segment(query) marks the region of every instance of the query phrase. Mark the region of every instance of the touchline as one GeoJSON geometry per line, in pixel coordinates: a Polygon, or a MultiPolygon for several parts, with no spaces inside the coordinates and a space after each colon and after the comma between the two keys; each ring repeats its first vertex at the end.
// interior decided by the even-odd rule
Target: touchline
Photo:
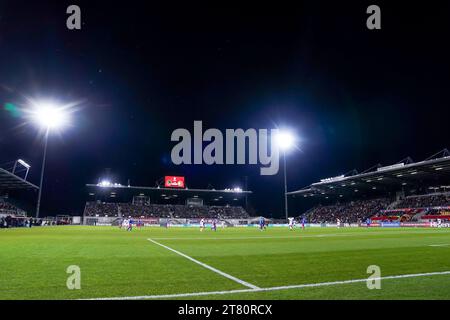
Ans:
{"type": "Polygon", "coordinates": [[[279,158],[280,150],[275,140],[280,129],[255,129],[251,128],[244,131],[243,129],[226,129],[224,134],[218,129],[210,128],[203,132],[203,126],[202,121],[194,121],[193,136],[189,130],[183,128],[179,128],[173,131],[171,137],[171,141],[179,142],[172,148],[171,155],[171,160],[175,165],[186,164],[229,165],[243,165],[247,164],[254,165],[261,164],[260,175],[274,175],[278,173],[279,167],[279,158]],[[203,148],[205,142],[209,143],[203,148]]]}

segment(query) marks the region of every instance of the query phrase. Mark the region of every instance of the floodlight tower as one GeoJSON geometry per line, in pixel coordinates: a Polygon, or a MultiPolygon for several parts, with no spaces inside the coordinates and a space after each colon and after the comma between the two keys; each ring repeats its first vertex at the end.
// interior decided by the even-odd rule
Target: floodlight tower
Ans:
{"type": "Polygon", "coordinates": [[[51,131],[63,128],[67,124],[69,120],[69,113],[65,111],[65,108],[51,103],[39,102],[33,104],[33,110],[30,112],[33,120],[39,127],[45,131],[44,140],[44,151],[40,179],[36,212],[36,218],[39,218],[43,183],[44,176],[48,142],[49,135],[51,131]]]}
{"type": "Polygon", "coordinates": [[[295,137],[289,132],[285,131],[281,131],[276,135],[276,140],[278,147],[282,150],[283,154],[284,178],[284,205],[286,220],[288,219],[288,209],[287,188],[287,169],[286,152],[294,146],[295,137]]]}

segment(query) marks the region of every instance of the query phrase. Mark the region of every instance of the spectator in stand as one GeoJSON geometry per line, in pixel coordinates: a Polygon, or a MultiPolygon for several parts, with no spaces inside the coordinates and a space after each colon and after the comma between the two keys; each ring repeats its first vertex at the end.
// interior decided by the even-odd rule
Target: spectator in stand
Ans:
{"type": "Polygon", "coordinates": [[[18,210],[18,208],[11,204],[7,202],[5,202],[2,198],[0,201],[0,213],[8,214],[12,215],[17,214],[18,210]]]}
{"type": "Polygon", "coordinates": [[[358,223],[358,221],[364,221],[368,218],[376,214],[381,210],[386,209],[390,202],[389,200],[385,198],[380,199],[366,200],[359,200],[341,204],[339,203],[334,205],[324,206],[319,206],[313,209],[308,215],[308,220],[312,223],[335,223],[339,219],[343,223],[358,223]]]}
{"type": "Polygon", "coordinates": [[[411,208],[425,208],[445,206],[450,206],[450,194],[435,194],[416,196],[411,196],[404,199],[398,202],[395,207],[400,209],[411,208]]]}
{"type": "Polygon", "coordinates": [[[154,217],[161,218],[188,218],[197,219],[202,217],[212,219],[210,218],[233,219],[244,219],[249,218],[249,215],[244,208],[237,206],[194,206],[163,204],[159,204],[141,205],[129,203],[112,203],[88,202],[85,207],[85,216],[102,217],[106,216],[111,217],[117,217],[121,215],[125,217],[132,217],[141,218],[139,217],[150,218],[154,217]]]}

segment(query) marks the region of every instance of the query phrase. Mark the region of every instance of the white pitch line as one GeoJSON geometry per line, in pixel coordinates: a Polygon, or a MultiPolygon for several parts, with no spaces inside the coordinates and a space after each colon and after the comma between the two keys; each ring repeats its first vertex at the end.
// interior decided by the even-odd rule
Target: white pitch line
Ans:
{"type": "MultiPolygon", "coordinates": [[[[243,293],[264,292],[306,288],[313,287],[317,287],[339,285],[357,283],[365,282],[369,280],[366,278],[362,279],[357,279],[341,281],[328,282],[308,284],[293,285],[272,287],[265,288],[243,289],[223,291],[200,292],[176,294],[154,295],[147,295],[123,297],[99,298],[85,299],[88,300],[131,300],[154,299],[164,299],[188,297],[215,295],[223,295],[228,294],[243,293]]],[[[399,279],[443,275],[450,275],[450,271],[444,271],[442,272],[420,273],[381,277],[377,278],[370,278],[370,281],[377,280],[399,279]]]]}
{"type": "Polygon", "coordinates": [[[315,235],[300,236],[296,235],[298,236],[265,236],[243,237],[225,237],[221,238],[217,237],[212,238],[202,237],[166,237],[152,238],[155,240],[241,240],[262,239],[297,239],[305,237],[318,237],[315,235]]]}
{"type": "Polygon", "coordinates": [[[175,237],[162,237],[152,238],[155,240],[240,240],[263,239],[294,239],[311,238],[334,237],[350,237],[355,236],[378,235],[390,235],[413,234],[428,234],[445,233],[443,232],[403,231],[393,232],[389,231],[382,232],[371,232],[367,233],[363,232],[345,233],[341,233],[308,235],[304,235],[300,234],[287,236],[260,236],[238,237],[175,237]]]}
{"type": "Polygon", "coordinates": [[[428,246],[432,247],[443,247],[450,246],[450,244],[435,244],[431,245],[428,246]]]}
{"type": "Polygon", "coordinates": [[[148,240],[153,243],[158,245],[179,255],[201,266],[221,275],[229,279],[249,288],[254,289],[260,289],[259,287],[237,278],[231,275],[221,271],[217,269],[199,261],[189,256],[174,249],[164,245],[160,243],[149,238],[148,240]]]}

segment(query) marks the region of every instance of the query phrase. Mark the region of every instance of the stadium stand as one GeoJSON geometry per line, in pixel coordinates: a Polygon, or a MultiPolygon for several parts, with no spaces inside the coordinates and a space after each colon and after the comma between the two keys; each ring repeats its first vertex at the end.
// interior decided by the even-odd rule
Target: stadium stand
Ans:
{"type": "Polygon", "coordinates": [[[354,223],[363,221],[370,217],[377,214],[380,210],[384,209],[389,205],[390,201],[384,197],[379,199],[365,200],[358,200],[345,203],[338,203],[334,205],[322,206],[320,205],[309,211],[307,218],[310,223],[335,223],[339,218],[342,223],[354,223]]]}
{"type": "Polygon", "coordinates": [[[395,221],[406,222],[413,221],[413,220],[417,221],[417,217],[415,220],[414,218],[418,214],[422,213],[424,211],[421,209],[417,209],[408,208],[404,209],[390,209],[382,210],[374,216],[370,217],[372,221],[385,222],[395,221]]]}
{"type": "Polygon", "coordinates": [[[310,223],[335,223],[338,218],[344,223],[354,223],[363,222],[368,218],[375,221],[399,221],[403,222],[414,221],[421,219],[429,219],[446,218],[450,213],[450,193],[432,193],[434,194],[414,195],[392,202],[396,205],[393,206],[388,198],[384,198],[368,200],[358,200],[345,203],[339,203],[332,205],[325,206],[319,205],[315,207],[305,215],[310,223]]]}
{"type": "Polygon", "coordinates": [[[336,223],[337,219],[345,223],[356,223],[369,219],[381,221],[412,222],[436,219],[441,219],[450,213],[450,200],[450,152],[447,148],[421,161],[414,162],[411,157],[407,157],[394,164],[385,166],[378,164],[365,170],[360,173],[355,169],[341,175],[322,179],[301,189],[286,193],[294,200],[301,203],[303,207],[313,207],[300,216],[307,217],[311,223],[336,223]]]}
{"type": "Polygon", "coordinates": [[[442,207],[430,208],[425,211],[420,217],[420,219],[425,220],[432,220],[436,221],[439,219],[443,221],[450,221],[450,206],[446,207],[442,207]]]}
{"type": "Polygon", "coordinates": [[[94,202],[87,202],[85,207],[84,216],[99,217],[129,217],[162,218],[210,218],[237,219],[248,218],[249,216],[245,209],[240,206],[193,206],[183,205],[161,204],[138,205],[129,203],[116,203],[94,202]]]}
{"type": "Polygon", "coordinates": [[[13,204],[9,202],[4,198],[0,196],[0,228],[30,227],[30,226],[37,225],[37,220],[27,217],[26,212],[13,204]]]}
{"type": "Polygon", "coordinates": [[[0,198],[0,228],[26,227],[31,227],[29,226],[35,225],[36,221],[34,219],[27,217],[25,211],[24,211],[12,204],[8,202],[3,198],[0,198]]]}
{"type": "Polygon", "coordinates": [[[407,208],[424,208],[444,206],[450,206],[450,193],[433,193],[433,194],[409,196],[403,199],[396,204],[395,207],[400,209],[407,208]]]}
{"type": "Polygon", "coordinates": [[[21,210],[13,205],[0,198],[0,214],[13,215],[15,215],[22,211],[21,210]]]}

